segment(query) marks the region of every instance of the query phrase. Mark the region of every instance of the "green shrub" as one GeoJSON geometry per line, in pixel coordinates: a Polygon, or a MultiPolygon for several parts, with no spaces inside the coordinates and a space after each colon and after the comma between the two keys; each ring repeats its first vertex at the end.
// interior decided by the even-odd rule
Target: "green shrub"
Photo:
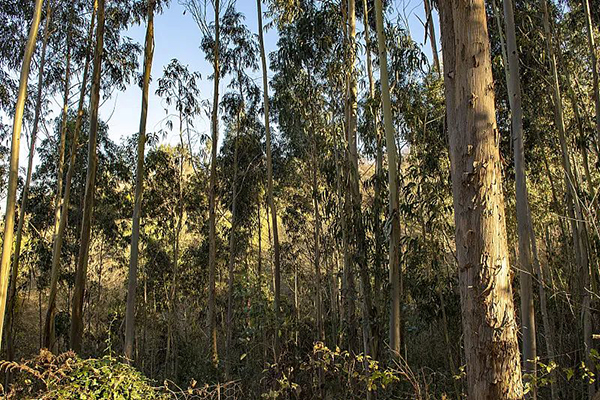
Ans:
{"type": "Polygon", "coordinates": [[[124,400],[128,399],[135,400],[160,400],[169,398],[151,385],[149,380],[131,366],[120,362],[110,355],[99,359],[81,359],[71,352],[56,356],[46,350],[42,350],[37,357],[24,363],[6,362],[0,363],[0,368],[8,373],[14,374],[15,382],[7,390],[5,394],[7,399],[69,400],[73,399],[90,400],[97,399],[124,400]]]}

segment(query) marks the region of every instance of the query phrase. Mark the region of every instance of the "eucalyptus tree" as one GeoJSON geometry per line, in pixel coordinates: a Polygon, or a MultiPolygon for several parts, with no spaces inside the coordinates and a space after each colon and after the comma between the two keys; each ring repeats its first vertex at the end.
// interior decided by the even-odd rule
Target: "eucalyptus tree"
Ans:
{"type": "MultiPolygon", "coordinates": [[[[537,357],[535,312],[533,301],[533,288],[532,277],[534,273],[533,262],[532,243],[535,239],[532,235],[530,210],[526,177],[523,132],[523,117],[519,63],[519,54],[517,46],[514,12],[512,0],[504,0],[504,16],[506,25],[507,63],[507,76],[506,76],[511,113],[511,120],[512,136],[514,143],[514,150],[518,235],[518,262],[520,273],[521,323],[523,334],[523,370],[535,380],[537,367],[537,357]]],[[[536,388],[532,392],[532,397],[536,398],[536,388]]],[[[545,302],[545,297],[540,301],[545,302]]]]}
{"type": "MultiPolygon", "coordinates": [[[[179,189],[176,207],[177,211],[176,216],[177,223],[173,235],[173,279],[169,293],[167,305],[169,312],[169,320],[172,321],[168,325],[166,360],[167,364],[171,363],[173,375],[175,375],[176,365],[174,356],[176,343],[172,329],[174,321],[175,305],[179,276],[180,242],[181,233],[184,226],[184,196],[183,189],[185,185],[185,174],[184,167],[187,160],[184,159],[184,148],[185,150],[184,134],[190,135],[190,130],[193,126],[193,121],[200,111],[198,82],[201,78],[199,73],[189,71],[187,67],[181,64],[175,58],[165,68],[162,76],[158,81],[158,87],[156,94],[164,99],[167,113],[169,113],[169,106],[175,106],[175,117],[178,121],[178,131],[181,149],[179,163],[179,189]]],[[[166,122],[168,128],[173,128],[173,120],[168,118],[166,122]]],[[[191,157],[191,148],[189,151],[191,157]]]]}
{"type": "Polygon", "coordinates": [[[216,269],[216,203],[217,171],[216,166],[219,129],[219,84],[223,73],[221,69],[221,51],[224,47],[221,36],[221,14],[223,10],[228,11],[235,3],[231,0],[225,0],[223,4],[218,0],[211,0],[213,15],[213,23],[209,23],[207,15],[209,7],[206,0],[179,0],[189,12],[200,29],[202,36],[201,47],[204,51],[207,58],[213,65],[213,95],[211,119],[211,156],[209,202],[209,296],[207,322],[211,352],[211,359],[215,367],[219,362],[217,343],[216,310],[215,291],[216,269]]]}
{"type": "Polygon", "coordinates": [[[73,295],[71,329],[71,348],[77,352],[80,351],[83,333],[83,297],[85,289],[91,234],[91,221],[93,210],[97,161],[97,155],[96,151],[98,111],[100,104],[100,92],[102,91],[107,95],[117,88],[123,90],[131,80],[132,73],[137,67],[137,57],[140,47],[129,39],[121,36],[122,31],[128,27],[131,22],[132,15],[131,10],[132,5],[129,1],[111,2],[105,8],[105,0],[98,0],[96,16],[97,20],[96,41],[94,52],[90,107],[90,116],[91,126],[88,147],[88,163],[86,181],[86,193],[84,197],[83,214],[81,229],[80,248],[73,295]]]}
{"type": "Polygon", "coordinates": [[[142,100],[140,120],[140,126],[138,134],[137,153],[137,162],[136,166],[134,204],[132,223],[131,246],[128,279],[124,352],[127,359],[133,359],[133,351],[135,335],[135,310],[140,232],[140,217],[143,192],[144,170],[144,161],[146,138],[146,128],[148,108],[148,95],[154,51],[154,17],[156,6],[161,7],[168,4],[168,0],[164,1],[148,0],[142,2],[141,6],[145,6],[146,16],[146,32],[144,52],[144,71],[142,81],[142,100]]]}
{"type": "MultiPolygon", "coordinates": [[[[324,261],[324,228],[323,217],[325,200],[322,187],[325,156],[331,148],[332,140],[328,131],[327,104],[331,81],[329,80],[333,63],[337,63],[337,45],[341,36],[339,32],[340,19],[336,8],[328,5],[308,6],[292,21],[280,27],[278,51],[272,60],[271,68],[275,71],[272,83],[275,92],[273,104],[282,137],[286,140],[291,158],[298,161],[297,173],[306,180],[303,184],[307,185],[306,193],[310,193],[310,200],[312,204],[312,242],[307,245],[311,254],[310,261],[314,268],[314,319],[316,323],[315,340],[325,341],[325,314],[323,300],[324,294],[322,278],[324,261]]],[[[295,231],[292,225],[287,231],[295,231]]]]}
{"type": "Polygon", "coordinates": [[[31,62],[36,45],[37,35],[42,13],[43,0],[36,0],[34,13],[29,32],[29,35],[21,69],[18,95],[13,122],[7,199],[5,212],[2,254],[0,262],[0,346],[3,337],[2,332],[4,325],[4,321],[8,294],[7,292],[9,280],[10,268],[13,245],[14,225],[16,202],[16,193],[18,181],[19,151],[24,109],[27,96],[27,86],[31,62]]]}
{"type": "Polygon", "coordinates": [[[400,237],[399,210],[397,164],[397,152],[392,117],[389,78],[388,74],[386,40],[384,30],[383,9],[381,0],[375,0],[375,9],[378,43],[382,102],[388,164],[389,205],[388,218],[390,224],[389,247],[389,276],[391,291],[390,323],[389,327],[390,347],[396,355],[400,354],[401,334],[401,289],[399,255],[400,237]]]}
{"type": "Polygon", "coordinates": [[[93,67],[90,109],[90,133],[88,145],[88,161],[82,223],[81,228],[80,247],[77,265],[75,285],[72,303],[70,338],[70,348],[77,353],[81,351],[83,331],[83,301],[89,256],[91,232],[91,221],[95,188],[95,182],[97,162],[96,146],[98,127],[98,115],[100,99],[100,85],[104,40],[105,18],[105,0],[97,0],[97,25],[93,67]]]}
{"type": "MultiPolygon", "coordinates": [[[[231,225],[229,241],[228,282],[227,311],[227,330],[225,347],[226,371],[228,376],[232,360],[231,353],[231,344],[233,332],[233,297],[238,228],[238,194],[243,188],[243,182],[238,183],[240,173],[239,168],[239,146],[238,139],[248,128],[248,120],[252,118],[247,113],[247,101],[250,100],[250,105],[258,103],[258,88],[248,73],[258,69],[257,55],[258,47],[254,36],[244,24],[242,15],[231,6],[223,16],[221,28],[224,39],[223,49],[220,54],[221,58],[221,70],[223,75],[230,74],[232,78],[229,87],[231,91],[225,94],[222,103],[229,117],[225,121],[231,126],[230,131],[234,136],[232,140],[234,149],[233,160],[233,175],[231,183],[231,225]]],[[[257,107],[253,107],[251,111],[255,112],[257,107]]]]}
{"type": "MultiPolygon", "coordinates": [[[[593,348],[592,337],[592,323],[591,306],[592,280],[590,274],[590,257],[585,220],[582,212],[578,189],[578,179],[576,173],[577,169],[573,164],[569,150],[569,145],[565,120],[565,113],[561,91],[560,80],[557,59],[557,52],[560,56],[561,49],[556,44],[556,39],[551,29],[551,20],[549,6],[547,1],[541,1],[545,43],[549,62],[551,78],[551,91],[554,108],[554,120],[557,131],[561,153],[561,162],[566,188],[566,207],[570,220],[575,258],[579,269],[580,280],[583,286],[580,290],[582,301],[584,351],[587,365],[594,371],[591,354],[593,348]]],[[[594,385],[588,384],[588,395],[591,399],[595,392],[594,385]]]]}
{"type": "Polygon", "coordinates": [[[472,398],[522,399],[523,394],[516,325],[512,294],[501,176],[501,165],[497,134],[490,51],[485,6],[483,0],[473,2],[469,8],[459,1],[440,2],[445,85],[456,230],[456,249],[458,261],[468,388],[468,396],[472,398]]]}
{"type": "MultiPolygon", "coordinates": [[[[58,207],[54,212],[59,212],[58,223],[55,230],[53,238],[52,259],[49,296],[44,327],[44,345],[49,349],[53,349],[55,345],[55,329],[54,320],[56,312],[56,298],[57,294],[61,253],[65,230],[68,218],[68,209],[70,204],[71,184],[75,170],[75,163],[78,150],[78,144],[84,113],[84,108],[89,70],[92,52],[88,49],[85,53],[85,59],[83,67],[82,84],[80,89],[78,107],[76,121],[73,132],[69,139],[71,146],[69,158],[69,165],[64,185],[64,194],[56,193],[59,198],[62,194],[62,200],[60,203],[60,211],[58,207]]],[[[90,48],[92,43],[96,17],[96,12],[97,8],[94,5],[89,25],[88,37],[84,43],[90,48]]]]}
{"type": "Polygon", "coordinates": [[[40,118],[42,110],[44,79],[44,73],[46,61],[46,53],[50,31],[50,22],[52,19],[52,4],[49,0],[46,5],[46,15],[45,19],[40,59],[38,71],[38,80],[35,104],[35,110],[33,124],[31,131],[26,177],[21,197],[18,224],[16,235],[15,246],[11,270],[11,276],[9,284],[9,290],[7,302],[6,331],[7,360],[13,360],[14,350],[12,345],[14,312],[17,290],[17,284],[23,229],[33,166],[33,161],[34,157],[40,118]]]}
{"type": "Polygon", "coordinates": [[[354,262],[358,265],[361,281],[363,330],[365,353],[371,354],[372,343],[371,322],[371,314],[372,306],[370,278],[367,265],[367,251],[365,227],[363,222],[362,203],[362,198],[360,190],[360,174],[359,165],[357,125],[358,89],[358,81],[355,68],[357,47],[356,34],[356,7],[355,0],[348,0],[348,44],[349,48],[348,55],[348,83],[349,89],[348,93],[347,136],[347,164],[349,184],[351,195],[352,232],[354,248],[354,262]]]}
{"type": "Polygon", "coordinates": [[[263,29],[263,17],[261,0],[257,0],[258,29],[259,45],[261,60],[262,77],[263,85],[263,100],[266,144],[267,184],[267,199],[271,213],[271,223],[273,231],[274,267],[274,297],[275,323],[274,344],[275,342],[275,362],[279,358],[280,350],[279,339],[279,335],[281,324],[280,309],[281,265],[280,254],[279,231],[276,206],[273,193],[273,168],[272,145],[272,139],[270,125],[269,102],[269,84],[267,74],[267,64],[265,52],[263,29]]]}

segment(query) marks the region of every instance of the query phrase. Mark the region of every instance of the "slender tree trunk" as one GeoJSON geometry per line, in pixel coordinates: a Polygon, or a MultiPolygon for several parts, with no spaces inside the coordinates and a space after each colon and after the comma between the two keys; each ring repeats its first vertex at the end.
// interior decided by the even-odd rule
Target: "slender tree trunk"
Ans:
{"type": "Polygon", "coordinates": [[[57,183],[54,212],[54,219],[53,242],[59,228],[60,216],[60,212],[62,205],[62,200],[63,184],[65,160],[66,138],[67,130],[68,108],[68,104],[70,92],[70,49],[71,45],[70,41],[70,31],[67,35],[67,46],[65,82],[61,126],[59,144],[59,157],[57,167],[57,183]]]}
{"type": "Polygon", "coordinates": [[[139,248],[140,230],[140,220],[144,178],[144,159],[146,136],[146,128],[148,108],[148,95],[154,48],[154,6],[155,0],[148,0],[146,40],[145,44],[144,67],[140,124],[137,148],[137,158],[135,192],[134,207],[132,219],[132,228],[130,258],[128,278],[128,291],[127,295],[125,336],[124,353],[127,360],[133,360],[133,353],[135,334],[135,312],[139,248]]]}
{"type": "Polygon", "coordinates": [[[276,210],[273,193],[273,177],[271,136],[269,116],[269,102],[268,87],[267,68],[263,34],[262,9],[261,0],[257,0],[259,46],[260,47],[263,81],[263,87],[265,122],[267,166],[267,191],[268,201],[271,212],[274,248],[274,303],[276,324],[275,329],[275,357],[277,362],[280,353],[279,334],[281,321],[280,310],[280,254],[277,215],[276,210]]]}
{"type": "Polygon", "coordinates": [[[27,95],[27,85],[32,57],[35,50],[38,31],[41,18],[43,0],[36,0],[33,17],[30,28],[21,71],[18,95],[14,113],[10,160],[8,185],[4,227],[2,254],[0,261],[0,347],[3,336],[3,331],[8,293],[7,293],[13,244],[14,225],[16,202],[16,194],[18,182],[20,141],[25,103],[27,95]]]}
{"type": "MultiPolygon", "coordinates": [[[[529,216],[528,225],[529,225],[533,259],[534,264],[538,278],[538,284],[540,303],[540,310],[542,315],[542,319],[547,356],[550,363],[555,360],[554,333],[548,312],[544,275],[540,262],[535,233],[531,216],[531,211],[528,212],[529,216]]],[[[551,381],[550,382],[552,400],[557,400],[558,398],[557,383],[552,379],[555,375],[554,370],[550,374],[551,381]]]]}
{"type": "MultiPolygon", "coordinates": [[[[521,321],[523,348],[523,371],[531,376],[534,382],[537,374],[537,355],[536,336],[535,313],[533,301],[533,286],[532,282],[533,268],[533,258],[531,246],[532,239],[530,235],[531,231],[529,227],[530,222],[528,192],[525,170],[525,164],[523,130],[523,114],[521,96],[521,87],[519,65],[519,58],[512,0],[503,0],[506,27],[507,65],[506,76],[511,114],[512,138],[514,154],[518,240],[518,264],[520,275],[521,321]]],[[[535,399],[538,395],[534,384],[530,397],[535,399]]]]}
{"type": "Polygon", "coordinates": [[[90,109],[90,130],[88,148],[88,161],[81,230],[80,247],[73,294],[70,336],[70,348],[77,353],[81,352],[81,348],[83,332],[83,303],[89,257],[92,218],[95,187],[95,179],[97,164],[97,153],[98,115],[100,96],[100,83],[103,49],[104,26],[105,22],[104,14],[105,0],[97,0],[97,22],[98,22],[92,82],[90,109]]]}
{"type": "Polygon", "coordinates": [[[261,214],[260,209],[261,211],[261,206],[260,191],[257,191],[257,214],[258,236],[258,243],[257,266],[257,284],[259,291],[259,295],[262,296],[262,227],[261,214]]]}
{"type": "Polygon", "coordinates": [[[232,190],[231,221],[231,226],[229,246],[228,281],[227,318],[226,355],[226,377],[229,379],[233,359],[231,356],[231,345],[233,333],[233,297],[235,273],[236,247],[237,221],[237,197],[238,189],[237,185],[238,175],[239,136],[241,135],[242,131],[241,121],[242,113],[244,109],[243,92],[241,81],[241,72],[238,66],[238,81],[240,84],[240,96],[241,102],[237,117],[237,131],[234,140],[234,154],[233,167],[232,190]]]}
{"type": "Polygon", "coordinates": [[[218,351],[217,346],[215,290],[216,268],[216,217],[215,219],[217,171],[216,169],[218,138],[218,124],[219,90],[220,71],[219,54],[220,36],[219,15],[220,11],[219,0],[214,0],[215,22],[214,69],[214,78],[212,114],[212,134],[211,157],[210,179],[209,202],[209,283],[208,320],[209,336],[211,352],[211,360],[216,369],[218,365],[218,351]]]}
{"type": "Polygon", "coordinates": [[[6,325],[7,360],[11,362],[14,358],[13,338],[14,340],[13,329],[15,307],[17,300],[17,283],[19,267],[22,236],[33,166],[33,161],[41,111],[47,45],[49,36],[49,29],[52,11],[51,0],[48,0],[46,7],[46,17],[44,27],[40,64],[38,74],[38,84],[36,98],[36,102],[33,125],[30,141],[26,178],[22,194],[16,238],[9,286],[9,290],[7,312],[5,325],[6,325]]]}
{"type": "Polygon", "coordinates": [[[507,245],[498,132],[496,125],[490,51],[484,1],[451,0],[440,3],[444,66],[444,75],[449,135],[456,231],[456,241],[463,322],[464,344],[467,369],[468,397],[474,399],[523,399],[523,392],[515,316],[510,277],[509,254],[507,245]]]}
{"type": "Polygon", "coordinates": [[[370,278],[367,265],[367,251],[365,230],[362,215],[362,197],[360,191],[360,173],[358,159],[357,136],[357,108],[358,86],[357,77],[355,73],[356,21],[355,0],[349,0],[348,16],[349,24],[349,31],[350,57],[349,61],[350,71],[349,111],[348,130],[349,167],[351,180],[352,210],[356,259],[358,263],[361,281],[362,309],[362,324],[365,354],[371,355],[372,344],[371,321],[372,300],[370,278]]]}
{"type": "Polygon", "coordinates": [[[439,58],[435,28],[434,21],[432,17],[432,13],[431,0],[423,0],[424,4],[425,11],[426,17],[426,24],[428,29],[431,48],[434,64],[435,71],[439,74],[441,74],[441,66],[439,58]]]}
{"type": "Polygon", "coordinates": [[[314,225],[314,262],[316,282],[316,306],[317,340],[325,341],[325,333],[323,321],[323,311],[321,285],[321,218],[319,206],[319,200],[318,171],[319,167],[318,160],[318,150],[316,132],[317,127],[313,125],[311,129],[312,135],[311,139],[312,145],[312,191],[313,203],[314,225]]]}
{"type": "MultiPolygon", "coordinates": [[[[62,120],[60,133],[59,152],[59,156],[57,168],[57,184],[55,201],[54,218],[53,241],[54,243],[56,241],[56,237],[60,228],[61,209],[63,200],[62,193],[65,160],[66,138],[67,133],[68,105],[70,90],[70,32],[67,36],[67,62],[65,78],[65,82],[64,103],[62,113],[62,120]]],[[[53,349],[48,346],[49,351],[53,349]]]]}
{"type": "MultiPolygon", "coordinates": [[[[365,31],[366,62],[369,85],[369,94],[370,106],[367,108],[371,116],[374,126],[376,141],[375,174],[374,189],[373,212],[373,227],[375,239],[374,269],[375,271],[375,288],[380,287],[380,282],[378,278],[382,269],[383,239],[381,222],[382,204],[381,194],[383,178],[383,140],[380,125],[379,111],[375,105],[375,83],[373,75],[369,21],[368,5],[367,0],[363,0],[364,19],[363,23],[365,31]]],[[[374,359],[377,359],[379,344],[378,330],[372,325],[371,333],[372,337],[371,350],[371,354],[374,359]]],[[[379,295],[375,292],[372,300],[376,304],[371,309],[375,313],[379,304],[379,295]]],[[[377,320],[376,315],[371,315],[372,320],[377,320]]]]}
{"type": "Polygon", "coordinates": [[[387,63],[387,53],[383,23],[382,0],[375,0],[375,8],[379,55],[382,99],[388,163],[389,203],[388,220],[390,225],[389,246],[389,275],[391,292],[390,323],[389,335],[390,339],[390,347],[394,357],[399,357],[401,349],[401,277],[399,261],[400,239],[398,186],[398,158],[394,132],[391,108],[390,90],[387,63]]]}
{"type": "MultiPolygon", "coordinates": [[[[65,229],[68,221],[68,210],[70,203],[70,192],[72,179],[75,171],[75,166],[76,156],[79,149],[78,143],[84,114],[84,106],[87,89],[87,83],[92,52],[88,51],[86,55],[79,100],[77,117],[74,130],[71,137],[70,143],[71,143],[69,167],[65,181],[65,187],[60,216],[58,230],[54,236],[49,296],[43,335],[44,341],[44,346],[51,350],[55,345],[55,327],[54,322],[56,311],[56,301],[60,263],[61,252],[65,229]]],[[[87,41],[91,49],[97,8],[97,3],[95,2],[90,22],[90,26],[87,41]]]]}
{"type": "MultiPolygon", "coordinates": [[[[562,155],[562,164],[565,176],[567,191],[567,209],[571,217],[571,221],[576,258],[579,266],[579,272],[583,285],[582,296],[583,330],[586,365],[594,372],[594,365],[590,355],[592,347],[592,327],[590,306],[591,302],[590,295],[591,291],[588,249],[586,245],[587,232],[577,193],[577,182],[571,164],[567,142],[566,138],[564,116],[556,59],[556,53],[550,28],[550,16],[547,1],[543,0],[542,6],[544,29],[552,76],[552,94],[554,102],[555,121],[557,126],[562,155]]],[[[595,392],[594,384],[588,384],[588,398],[592,398],[595,392]]]]}
{"type": "Polygon", "coordinates": [[[598,63],[596,53],[597,49],[596,48],[593,31],[589,2],[589,0],[582,0],[583,2],[586,19],[586,25],[590,55],[592,66],[593,90],[594,94],[596,129],[596,142],[599,149],[600,147],[600,93],[599,82],[598,63]]]}

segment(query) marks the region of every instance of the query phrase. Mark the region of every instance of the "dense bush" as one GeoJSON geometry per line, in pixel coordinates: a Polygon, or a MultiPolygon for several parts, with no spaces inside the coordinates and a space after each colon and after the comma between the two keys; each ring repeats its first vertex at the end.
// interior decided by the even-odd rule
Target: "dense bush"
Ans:
{"type": "Polygon", "coordinates": [[[139,400],[167,399],[166,395],[152,386],[148,379],[132,367],[117,360],[111,356],[106,356],[100,359],[81,359],[71,352],[66,353],[56,356],[47,350],[43,349],[38,356],[31,360],[22,363],[4,362],[0,365],[2,370],[13,375],[15,380],[7,389],[5,395],[7,399],[41,399],[45,400],[80,399],[112,399],[117,400],[124,399],[139,400]]]}

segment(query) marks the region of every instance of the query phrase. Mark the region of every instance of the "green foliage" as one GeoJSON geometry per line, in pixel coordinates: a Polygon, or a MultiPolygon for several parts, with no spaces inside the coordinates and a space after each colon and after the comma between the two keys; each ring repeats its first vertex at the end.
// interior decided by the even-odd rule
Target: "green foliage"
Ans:
{"type": "Polygon", "coordinates": [[[150,381],[132,367],[122,363],[111,356],[106,356],[100,359],[81,359],[71,352],[56,356],[46,350],[42,350],[36,358],[21,364],[4,362],[1,366],[5,371],[17,372],[17,382],[10,387],[6,394],[6,399],[32,399],[55,400],[83,399],[142,400],[167,399],[167,396],[151,385],[150,381]]]}

